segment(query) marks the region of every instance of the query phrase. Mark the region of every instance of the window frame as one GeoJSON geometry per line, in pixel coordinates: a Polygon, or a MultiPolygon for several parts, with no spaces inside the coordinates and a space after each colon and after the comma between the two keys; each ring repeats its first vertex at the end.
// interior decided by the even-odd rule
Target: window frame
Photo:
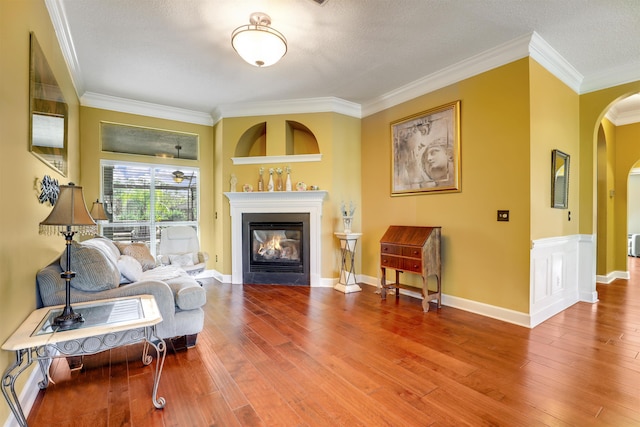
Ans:
{"type": "Polygon", "coordinates": [[[99,233],[102,234],[105,228],[128,227],[148,227],[150,232],[148,241],[144,241],[149,247],[151,254],[157,258],[157,249],[159,245],[159,240],[152,241],[152,236],[159,236],[160,229],[172,226],[184,225],[194,227],[199,237],[200,233],[200,214],[201,208],[200,179],[201,177],[200,168],[174,165],[142,162],[121,161],[100,159],[100,198],[107,209],[106,200],[104,190],[104,171],[105,167],[114,166],[118,166],[142,168],[150,168],[150,185],[149,204],[149,220],[141,222],[130,221],[114,223],[109,221],[99,221],[99,233]],[[155,188],[154,184],[155,180],[156,169],[178,169],[187,175],[195,171],[197,177],[195,186],[197,194],[196,220],[190,221],[155,221],[155,188]]]}

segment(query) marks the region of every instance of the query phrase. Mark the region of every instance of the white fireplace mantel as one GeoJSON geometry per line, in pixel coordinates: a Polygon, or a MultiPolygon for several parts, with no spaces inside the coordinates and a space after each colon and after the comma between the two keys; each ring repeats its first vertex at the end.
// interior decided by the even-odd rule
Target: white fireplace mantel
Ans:
{"type": "Polygon", "coordinates": [[[321,245],[322,203],[328,192],[321,190],[314,191],[234,192],[224,192],[230,203],[231,228],[232,280],[233,284],[243,284],[242,257],[242,213],[309,213],[310,227],[309,234],[310,286],[320,286],[321,276],[321,245]]]}

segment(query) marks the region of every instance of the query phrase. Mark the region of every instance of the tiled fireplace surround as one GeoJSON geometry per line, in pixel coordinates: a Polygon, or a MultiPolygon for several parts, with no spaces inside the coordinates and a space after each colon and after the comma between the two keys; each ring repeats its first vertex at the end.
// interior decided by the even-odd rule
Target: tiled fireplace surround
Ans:
{"type": "Polygon", "coordinates": [[[232,284],[243,284],[243,272],[242,217],[243,213],[309,213],[309,242],[310,286],[320,286],[321,280],[321,253],[322,203],[328,192],[317,190],[315,191],[267,192],[232,192],[224,193],[230,202],[231,230],[232,284]]]}

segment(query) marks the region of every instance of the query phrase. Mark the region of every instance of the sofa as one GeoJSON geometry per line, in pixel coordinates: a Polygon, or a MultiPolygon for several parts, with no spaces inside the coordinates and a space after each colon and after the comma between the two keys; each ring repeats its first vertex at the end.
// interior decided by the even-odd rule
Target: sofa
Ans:
{"type": "MultiPolygon", "coordinates": [[[[157,325],[156,330],[159,337],[165,339],[184,338],[186,347],[191,347],[196,344],[197,334],[203,329],[204,317],[203,307],[206,302],[206,293],[197,281],[178,266],[162,266],[157,264],[144,243],[117,243],[103,237],[95,237],[81,242],[72,241],[70,246],[71,268],[77,275],[71,280],[71,303],[147,294],[154,296],[163,320],[157,325]]],[[[38,308],[48,306],[65,304],[66,295],[65,280],[60,277],[61,272],[66,271],[66,257],[64,253],[47,266],[38,271],[36,278],[36,301],[38,308]]]]}

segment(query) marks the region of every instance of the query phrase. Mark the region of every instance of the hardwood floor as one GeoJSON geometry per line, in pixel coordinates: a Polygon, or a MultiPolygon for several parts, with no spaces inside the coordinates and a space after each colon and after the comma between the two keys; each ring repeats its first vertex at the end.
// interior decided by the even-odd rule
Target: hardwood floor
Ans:
{"type": "Polygon", "coordinates": [[[579,303],[531,330],[444,306],[423,314],[419,300],[401,296],[398,303],[392,295],[383,303],[372,287],[363,285],[363,292],[345,295],[328,288],[229,285],[211,281],[204,284],[208,294],[205,327],[195,348],[168,354],[158,393],[168,401],[164,410],[155,410],[151,401],[152,369],[140,363],[140,345],[85,358],[85,369],[71,373],[65,363],[56,363],[52,376],[56,384],[41,392],[28,418],[29,426],[419,426],[438,425],[546,426],[581,425],[640,426],[640,259],[630,258],[631,281],[618,280],[609,285],[598,285],[600,303],[579,303]]]}

